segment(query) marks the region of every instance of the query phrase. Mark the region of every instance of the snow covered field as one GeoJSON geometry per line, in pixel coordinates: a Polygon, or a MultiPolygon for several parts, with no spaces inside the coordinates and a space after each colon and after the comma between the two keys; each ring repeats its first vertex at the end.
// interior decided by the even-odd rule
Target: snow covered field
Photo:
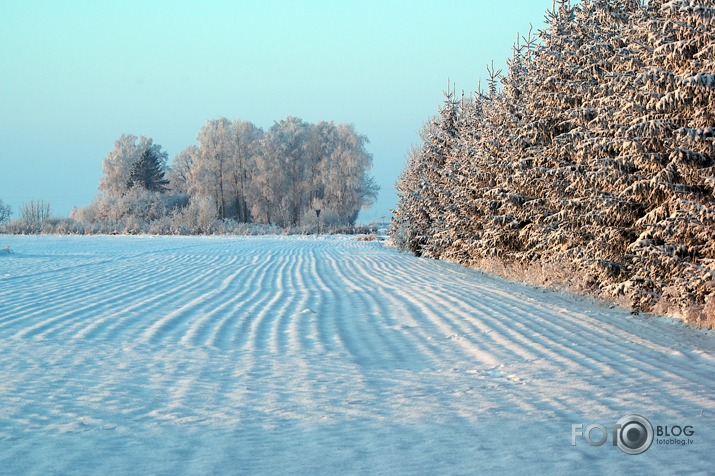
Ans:
{"type": "Polygon", "coordinates": [[[715,436],[715,338],[712,333],[689,329],[671,320],[602,307],[588,300],[514,284],[454,265],[417,258],[381,246],[342,238],[0,237],[0,474],[220,474],[243,473],[488,474],[607,473],[660,474],[711,473],[715,436]],[[643,415],[664,432],[690,427],[694,434],[673,439],[692,444],[665,444],[660,436],[645,453],[631,457],[612,445],[611,434],[604,446],[592,446],[581,436],[572,444],[572,424],[611,426],[630,412],[643,415]]]}

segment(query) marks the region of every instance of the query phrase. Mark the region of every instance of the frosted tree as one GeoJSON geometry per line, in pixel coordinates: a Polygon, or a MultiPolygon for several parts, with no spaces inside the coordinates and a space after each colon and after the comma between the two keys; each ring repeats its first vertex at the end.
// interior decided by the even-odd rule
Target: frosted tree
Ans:
{"type": "Polygon", "coordinates": [[[434,227],[430,252],[432,256],[468,263],[477,248],[475,244],[482,238],[482,222],[483,214],[479,204],[486,186],[491,183],[492,172],[480,148],[486,131],[484,113],[485,106],[492,100],[478,91],[475,97],[467,98],[463,97],[459,104],[457,144],[447,158],[443,174],[447,180],[445,185],[451,191],[443,206],[443,217],[440,228],[434,227]]]}
{"type": "Polygon", "coordinates": [[[413,149],[408,160],[407,168],[399,180],[397,186],[399,201],[394,214],[396,227],[392,229],[394,234],[399,234],[406,248],[419,256],[426,252],[430,256],[435,256],[441,248],[431,243],[433,238],[444,226],[444,208],[443,204],[451,193],[449,184],[445,173],[445,165],[456,144],[457,132],[457,116],[458,110],[453,91],[446,91],[445,102],[438,115],[424,127],[421,135],[422,143],[419,148],[413,149]]]}
{"type": "Polygon", "coordinates": [[[411,151],[407,165],[397,184],[399,199],[391,230],[397,245],[421,254],[479,265],[485,260],[498,260],[504,267],[539,267],[545,281],[555,281],[609,297],[625,296],[638,308],[674,311],[704,325],[715,326],[715,206],[714,112],[715,69],[714,8],[712,0],[641,1],[637,0],[558,0],[547,14],[547,28],[539,34],[539,44],[530,34],[517,40],[501,92],[497,86],[494,69],[490,67],[487,91],[462,100],[456,109],[456,135],[448,142],[438,140],[447,123],[442,115],[426,127],[421,146],[411,151]]]}
{"type": "Polygon", "coordinates": [[[276,168],[274,157],[270,152],[269,143],[270,134],[266,133],[262,138],[260,142],[260,147],[256,156],[255,166],[252,172],[251,177],[252,200],[250,204],[250,213],[253,220],[260,223],[273,224],[277,223],[277,218],[281,214],[279,210],[280,204],[280,198],[274,191],[274,183],[277,183],[281,176],[275,173],[276,168]]]}
{"type": "Polygon", "coordinates": [[[230,171],[233,148],[231,143],[232,129],[230,120],[223,117],[215,120],[209,120],[198,133],[199,153],[192,164],[189,183],[189,189],[192,195],[211,198],[214,202],[219,218],[225,219],[227,203],[230,196],[228,186],[230,178],[230,171]]]}
{"type": "Polygon", "coordinates": [[[564,64],[560,72],[557,65],[546,65],[551,79],[548,83],[546,100],[558,114],[559,121],[554,123],[558,133],[540,150],[538,164],[548,168],[546,185],[536,193],[548,200],[554,214],[547,224],[553,228],[551,249],[562,248],[559,258],[577,264],[581,272],[587,272],[593,262],[606,267],[608,272],[619,272],[623,264],[620,259],[628,240],[633,217],[640,212],[641,206],[614,188],[614,184],[628,182],[627,168],[623,162],[615,160],[621,153],[624,142],[618,135],[625,127],[614,113],[631,105],[621,101],[625,89],[632,88],[633,78],[632,70],[639,67],[630,35],[640,7],[638,2],[585,1],[572,10],[568,38],[549,39],[545,46],[546,51],[557,51],[564,64]]]}
{"type": "Polygon", "coordinates": [[[167,175],[170,185],[170,189],[176,193],[188,194],[189,190],[189,183],[192,166],[199,155],[200,151],[196,145],[191,145],[183,150],[174,157],[168,170],[167,175]]]}
{"type": "Polygon", "coordinates": [[[94,222],[126,224],[125,230],[131,232],[147,229],[176,230],[176,223],[183,221],[180,230],[211,230],[215,219],[225,223],[216,226],[231,226],[230,221],[276,224],[282,226],[311,226],[316,209],[324,210],[323,223],[350,225],[354,223],[361,208],[374,203],[379,188],[368,172],[372,165],[372,156],[366,151],[367,137],[357,133],[353,125],[328,122],[311,124],[293,116],[276,123],[267,133],[248,121],[222,119],[208,120],[198,133],[198,144],[187,147],[175,157],[170,167],[166,166],[167,154],[149,138],[122,135],[103,163],[104,173],[100,185],[101,194],[87,209],[77,209],[72,216],[94,222]],[[155,227],[149,225],[158,219],[163,222],[155,227]]]}
{"type": "Polygon", "coordinates": [[[374,203],[379,188],[367,173],[372,166],[372,155],[368,153],[365,147],[368,142],[367,136],[358,134],[352,124],[340,124],[332,127],[331,141],[327,141],[323,146],[324,156],[318,165],[317,170],[318,177],[308,177],[308,184],[318,184],[319,190],[312,191],[311,196],[319,197],[322,207],[333,212],[338,216],[343,217],[344,223],[354,223],[360,209],[374,203]]]}
{"type": "Polygon", "coordinates": [[[250,211],[252,196],[256,189],[252,186],[252,175],[255,171],[257,158],[261,153],[263,131],[250,122],[221,118],[207,122],[198,135],[199,146],[187,148],[177,160],[178,173],[183,170],[188,191],[193,195],[211,198],[215,203],[215,207],[218,212],[218,218],[225,219],[230,218],[242,222],[251,222],[250,211]]]}
{"type": "Polygon", "coordinates": [[[42,225],[51,215],[51,207],[50,203],[43,200],[36,200],[34,199],[20,205],[19,214],[20,220],[28,229],[28,231],[35,233],[40,231],[42,225]]]}
{"type": "Polygon", "coordinates": [[[229,171],[228,186],[231,197],[231,203],[229,216],[235,217],[237,221],[245,223],[250,221],[249,203],[252,199],[250,183],[256,160],[260,153],[261,140],[264,131],[248,121],[242,121],[234,120],[231,124],[229,141],[231,152],[229,162],[229,171]]]}
{"type": "Polygon", "coordinates": [[[145,221],[157,219],[167,213],[169,197],[159,197],[167,191],[169,182],[165,177],[167,155],[158,144],[154,144],[151,138],[123,134],[115,143],[114,149],[109,153],[103,162],[103,175],[100,181],[100,194],[88,208],[73,211],[73,216],[105,223],[119,223],[129,218],[145,221]]]}
{"type": "Polygon", "coordinates": [[[713,114],[715,98],[715,66],[713,59],[715,48],[715,6],[712,1],[683,1],[649,2],[649,18],[643,29],[650,45],[644,60],[647,65],[639,76],[641,115],[635,121],[629,133],[647,138],[643,145],[647,153],[636,164],[639,169],[638,177],[626,192],[647,203],[646,214],[638,221],[639,237],[629,249],[635,253],[636,274],[621,288],[648,308],[662,296],[696,321],[702,319],[702,309],[715,309],[715,292],[712,276],[715,253],[712,237],[715,229],[713,187],[715,120],[713,114]]]}
{"type": "Polygon", "coordinates": [[[283,226],[299,224],[303,210],[309,207],[305,178],[309,164],[305,159],[309,133],[309,124],[296,117],[290,116],[278,122],[270,129],[267,144],[268,155],[263,158],[271,158],[275,163],[272,192],[277,195],[273,201],[280,204],[278,209],[281,216],[278,223],[283,226]]]}
{"type": "Polygon", "coordinates": [[[394,243],[399,249],[411,251],[415,253],[419,253],[417,229],[414,225],[418,216],[422,200],[419,193],[418,180],[418,173],[421,151],[420,147],[413,147],[408,153],[405,167],[399,177],[395,186],[398,198],[397,206],[392,212],[392,217],[390,225],[390,234],[394,243]]]}
{"type": "Polygon", "coordinates": [[[326,178],[333,173],[333,167],[340,165],[329,160],[339,140],[337,128],[333,122],[328,122],[322,121],[310,127],[305,150],[307,165],[307,178],[308,200],[311,211],[325,208],[324,200],[326,185],[326,178]]]}
{"type": "Polygon", "coordinates": [[[114,198],[120,198],[130,187],[130,178],[133,165],[140,159],[142,153],[152,147],[153,143],[151,138],[143,137],[139,138],[130,134],[122,134],[119,139],[115,142],[113,151],[109,152],[103,162],[103,173],[100,183],[99,190],[106,196],[114,198]]]}

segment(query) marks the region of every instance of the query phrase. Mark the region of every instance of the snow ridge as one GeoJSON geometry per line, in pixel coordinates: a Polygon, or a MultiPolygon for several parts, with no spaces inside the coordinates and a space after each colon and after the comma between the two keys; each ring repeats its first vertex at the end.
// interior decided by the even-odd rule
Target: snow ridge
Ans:
{"type": "Polygon", "coordinates": [[[655,316],[635,316],[585,300],[504,281],[453,264],[417,258],[371,243],[343,239],[86,237],[5,237],[15,252],[3,258],[0,270],[0,337],[6,350],[0,356],[0,467],[16,473],[148,472],[153,473],[299,472],[496,473],[564,471],[587,464],[597,472],[633,470],[660,473],[671,467],[674,453],[694,471],[709,472],[715,410],[715,348],[710,335],[655,316]],[[614,421],[632,411],[663,421],[696,425],[697,445],[675,449],[652,448],[645,458],[623,458],[614,447],[570,446],[571,423],[614,421]]]}

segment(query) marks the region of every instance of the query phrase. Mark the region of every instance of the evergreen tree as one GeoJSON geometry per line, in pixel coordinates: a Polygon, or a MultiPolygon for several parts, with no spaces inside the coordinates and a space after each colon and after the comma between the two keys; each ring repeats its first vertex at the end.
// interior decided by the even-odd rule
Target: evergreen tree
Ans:
{"type": "Polygon", "coordinates": [[[448,171],[445,167],[456,145],[458,104],[454,101],[454,91],[447,91],[445,95],[445,102],[437,117],[424,127],[422,134],[422,147],[412,151],[408,164],[408,172],[403,175],[397,185],[398,194],[406,201],[396,211],[407,248],[416,254],[437,257],[443,246],[433,243],[434,238],[444,227],[444,204],[448,201],[451,194],[448,171]]]}
{"type": "Polygon", "coordinates": [[[132,164],[127,185],[130,189],[133,187],[140,187],[148,191],[161,193],[166,192],[169,181],[165,179],[165,173],[167,154],[161,151],[161,147],[157,144],[152,144],[143,151],[137,161],[132,164]]]}
{"type": "Polygon", "coordinates": [[[478,265],[493,259],[509,269],[539,269],[544,282],[558,282],[606,297],[626,297],[636,308],[675,312],[703,325],[715,326],[715,77],[715,5],[713,0],[609,0],[556,1],[547,15],[547,26],[538,45],[531,35],[516,43],[502,91],[498,90],[494,67],[490,67],[489,90],[440,109],[440,116],[425,129],[422,146],[412,151],[397,187],[399,200],[391,229],[396,245],[416,253],[478,265]]]}

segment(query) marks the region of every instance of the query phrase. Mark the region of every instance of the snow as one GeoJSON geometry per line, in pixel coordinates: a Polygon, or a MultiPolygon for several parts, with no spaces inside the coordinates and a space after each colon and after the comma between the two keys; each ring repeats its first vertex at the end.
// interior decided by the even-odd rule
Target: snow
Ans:
{"type": "Polygon", "coordinates": [[[0,259],[0,474],[341,474],[556,474],[569,472],[658,474],[710,472],[715,441],[715,343],[712,333],[687,328],[676,321],[652,315],[634,315],[581,298],[512,283],[455,265],[403,254],[376,243],[343,238],[248,237],[240,238],[0,236],[0,248],[11,247],[0,259]],[[572,424],[612,424],[628,413],[642,414],[655,425],[693,426],[692,445],[655,444],[642,455],[629,456],[610,444],[591,447],[582,437],[572,446],[572,424]]]}

